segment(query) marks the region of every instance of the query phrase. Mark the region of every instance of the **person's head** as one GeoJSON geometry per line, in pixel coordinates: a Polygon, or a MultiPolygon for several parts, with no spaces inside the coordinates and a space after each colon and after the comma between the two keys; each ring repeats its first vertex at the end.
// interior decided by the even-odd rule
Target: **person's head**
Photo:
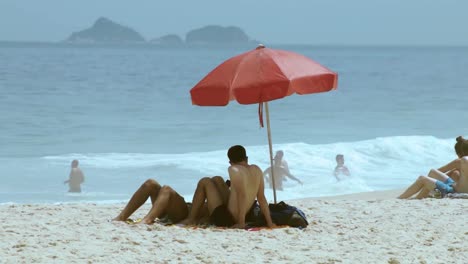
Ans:
{"type": "Polygon", "coordinates": [[[344,163],[344,156],[343,154],[340,154],[336,155],[336,161],[338,165],[343,165],[344,163]]]}
{"type": "Polygon", "coordinates": [[[73,168],[77,168],[79,163],[78,160],[77,161],[76,159],[72,161],[71,166],[73,168]]]}
{"type": "Polygon", "coordinates": [[[281,150],[280,150],[276,152],[274,159],[275,161],[280,162],[282,159],[284,155],[284,152],[281,150]]]}
{"type": "Polygon", "coordinates": [[[247,157],[245,148],[243,146],[239,145],[236,145],[229,148],[227,155],[231,164],[239,163],[245,161],[247,161],[248,157],[247,157]]]}
{"type": "Polygon", "coordinates": [[[464,156],[468,156],[468,140],[465,139],[461,136],[460,136],[456,138],[456,142],[457,141],[454,147],[455,149],[455,151],[458,157],[460,158],[464,156]]]}

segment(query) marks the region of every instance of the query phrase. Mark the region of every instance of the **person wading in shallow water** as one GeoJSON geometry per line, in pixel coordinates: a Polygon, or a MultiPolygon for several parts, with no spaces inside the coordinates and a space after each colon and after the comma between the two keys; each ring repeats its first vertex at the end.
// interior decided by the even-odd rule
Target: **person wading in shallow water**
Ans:
{"type": "MultiPolygon", "coordinates": [[[[283,190],[283,181],[285,181],[289,178],[301,184],[303,184],[301,180],[292,175],[289,169],[288,164],[284,158],[284,153],[281,149],[275,153],[273,167],[273,171],[275,182],[275,189],[279,190],[283,190]]],[[[270,167],[263,172],[264,179],[269,183],[269,187],[272,188],[273,186],[272,172],[272,168],[270,167]]]]}
{"type": "Polygon", "coordinates": [[[344,155],[340,154],[339,153],[336,157],[336,160],[337,164],[334,170],[334,176],[336,177],[337,181],[340,181],[339,175],[351,176],[350,175],[349,169],[344,165],[344,155]]]}
{"type": "Polygon", "coordinates": [[[69,178],[68,180],[64,181],[64,185],[68,183],[69,187],[69,192],[77,192],[77,193],[81,192],[81,185],[84,181],[84,175],[82,171],[78,166],[79,163],[78,160],[73,160],[71,164],[71,169],[70,173],[69,178]]]}

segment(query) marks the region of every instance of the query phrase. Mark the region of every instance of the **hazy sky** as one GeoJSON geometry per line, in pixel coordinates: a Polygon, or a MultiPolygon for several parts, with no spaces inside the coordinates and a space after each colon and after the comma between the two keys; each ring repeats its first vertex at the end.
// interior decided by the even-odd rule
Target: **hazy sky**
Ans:
{"type": "Polygon", "coordinates": [[[183,0],[140,0],[134,1],[110,0],[0,0],[0,40],[29,41],[58,41],[66,39],[72,32],[82,30],[91,26],[96,19],[103,16],[134,29],[142,34],[147,40],[173,32],[184,38],[186,33],[193,29],[208,25],[239,26],[252,38],[271,44],[288,43],[306,44],[397,45],[468,45],[468,0],[292,0],[288,1],[272,0],[183,0]]]}

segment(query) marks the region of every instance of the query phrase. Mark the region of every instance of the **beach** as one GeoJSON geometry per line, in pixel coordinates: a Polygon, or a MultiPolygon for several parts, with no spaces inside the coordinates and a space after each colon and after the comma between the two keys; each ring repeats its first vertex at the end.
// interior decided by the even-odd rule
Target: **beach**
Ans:
{"type": "MultiPolygon", "coordinates": [[[[138,5],[144,12],[122,7],[125,12],[116,11],[119,5],[91,4],[80,3],[78,8],[61,8],[74,14],[66,17],[56,3],[44,14],[36,1],[0,1],[0,11],[9,14],[0,18],[7,30],[0,35],[0,114],[0,170],[2,177],[0,188],[0,263],[280,263],[468,263],[468,200],[454,199],[397,200],[397,196],[420,176],[445,165],[459,156],[453,151],[457,136],[467,136],[468,122],[460,122],[466,115],[468,47],[455,26],[468,17],[452,4],[426,4],[424,12],[435,11],[436,16],[424,13],[431,21],[417,20],[412,8],[399,8],[395,3],[369,5],[373,12],[354,3],[342,4],[340,10],[315,3],[313,10],[327,10],[344,15],[345,25],[336,19],[327,19],[327,28],[311,26],[297,10],[310,14],[310,9],[295,3],[293,15],[297,20],[293,28],[284,26],[292,20],[285,15],[285,6],[248,2],[244,11],[254,10],[253,25],[245,12],[241,25],[219,12],[211,12],[217,5],[209,4],[210,15],[204,16],[193,8],[169,10],[158,5],[159,15],[143,4],[138,5]],[[272,165],[271,153],[282,152],[290,174],[275,193],[266,181],[265,196],[270,203],[275,199],[297,206],[306,214],[310,225],[305,229],[285,228],[245,230],[178,226],[158,223],[146,226],[112,221],[135,191],[149,178],[171,187],[189,203],[200,178],[218,175],[228,180],[230,161],[226,151],[238,143],[246,148],[249,164],[257,164],[263,172],[272,165]],[[164,29],[164,36],[154,31],[143,32],[148,41],[142,43],[105,41],[76,43],[64,40],[93,21],[90,10],[99,17],[137,28],[155,18],[164,19],[164,23],[150,23],[150,30],[164,29]],[[229,22],[228,28],[251,25],[244,32],[252,38],[243,44],[230,41],[213,45],[199,41],[189,43],[181,34],[177,45],[161,45],[160,41],[203,26],[191,18],[201,18],[209,22],[211,14],[215,16],[214,24],[229,22]],[[289,61],[290,56],[264,63],[239,63],[239,71],[219,70],[217,65],[248,52],[268,50],[296,53],[291,58],[308,58],[338,74],[338,79],[319,81],[324,69],[317,70],[307,79],[305,72],[318,66],[289,61]],[[239,100],[234,89],[224,95],[218,107],[205,107],[193,100],[193,87],[212,82],[204,77],[214,71],[223,73],[213,83],[235,84],[256,102],[239,100]],[[67,183],[75,159],[83,173],[79,193],[70,193],[67,183]],[[190,23],[176,30],[165,31],[175,25],[174,14],[182,14],[181,22],[190,23]],[[346,23],[354,27],[343,35],[333,31],[334,25],[343,30],[346,23]],[[34,31],[16,40],[6,38],[19,36],[24,25],[34,31]],[[387,15],[401,12],[400,19],[384,24],[387,15]],[[335,175],[336,166],[343,163],[350,173],[335,175]],[[312,39],[298,42],[286,35],[295,33],[312,39]],[[138,19],[110,16],[113,11],[125,15],[138,14],[138,19]],[[274,28],[272,37],[258,35],[253,29],[255,23],[264,35],[274,28]],[[86,10],[86,21],[74,20],[81,9],[86,10]],[[284,25],[277,28],[267,21],[268,16],[284,25]],[[65,32],[50,38],[57,24],[65,32]],[[398,24],[403,21],[404,28],[387,28],[398,24]],[[360,25],[375,25],[375,32],[360,25]],[[260,39],[267,49],[257,49],[260,39]],[[327,34],[337,41],[326,42],[327,34]],[[428,26],[433,19],[438,28],[428,26]],[[441,19],[445,12],[451,19],[441,19]],[[27,18],[40,23],[26,23],[27,18]],[[433,33],[441,28],[443,35],[433,33]],[[449,21],[450,28],[440,23],[449,21]],[[292,89],[302,84],[304,89],[292,89]]],[[[130,218],[142,218],[151,207],[148,202],[130,218]]],[[[234,8],[218,7],[237,18],[238,2],[232,2],[234,8]]],[[[209,92],[206,99],[218,94],[209,92]]]]}
{"type": "MultiPolygon", "coordinates": [[[[466,219],[468,208],[467,199],[447,199],[401,200],[395,198],[401,190],[394,190],[327,197],[292,200],[287,202],[302,209],[308,218],[309,225],[306,229],[290,228],[264,229],[257,231],[229,229],[165,226],[157,223],[153,225],[130,225],[123,222],[111,222],[125,204],[66,203],[62,204],[0,204],[1,241],[0,248],[0,263],[248,263],[436,263],[468,263],[468,225],[466,219]]],[[[147,203],[136,211],[132,218],[144,217],[151,204],[147,203]]]]}

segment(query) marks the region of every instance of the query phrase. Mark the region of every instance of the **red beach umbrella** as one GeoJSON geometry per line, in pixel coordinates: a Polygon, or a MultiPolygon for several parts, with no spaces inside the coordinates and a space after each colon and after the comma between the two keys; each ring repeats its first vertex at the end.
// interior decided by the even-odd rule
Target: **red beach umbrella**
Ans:
{"type": "MultiPolygon", "coordinates": [[[[300,94],[305,94],[325,92],[336,89],[338,74],[302,55],[288,51],[272,49],[260,45],[255,49],[235,56],[225,61],[215,68],[190,90],[192,104],[202,106],[226,106],[231,100],[235,100],[241,104],[259,104],[259,114],[260,124],[263,128],[263,104],[265,104],[267,127],[271,166],[273,167],[273,152],[272,148],[268,105],[268,101],[279,99],[295,93],[300,94]]],[[[274,179],[272,174],[274,198],[276,204],[276,193],[274,179]]]]}

